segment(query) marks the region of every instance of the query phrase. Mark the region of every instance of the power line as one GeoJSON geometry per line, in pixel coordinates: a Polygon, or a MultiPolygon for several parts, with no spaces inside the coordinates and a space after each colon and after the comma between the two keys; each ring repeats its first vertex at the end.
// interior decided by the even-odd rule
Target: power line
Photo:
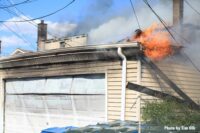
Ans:
{"type": "Polygon", "coordinates": [[[132,0],[130,0],[130,3],[133,10],[133,13],[136,19],[139,30],[141,28],[139,22],[139,20],[136,13],[134,6],[132,2],[132,0]]]}
{"type": "MultiPolygon", "coordinates": [[[[15,12],[8,9],[3,9],[6,10],[7,12],[22,19],[25,19],[19,15],[22,14],[24,16],[28,18],[24,13],[20,11],[17,7],[12,7],[15,8],[15,10],[16,10],[15,12]],[[19,12],[18,14],[17,12],[19,12]],[[16,12],[16,11],[18,11],[16,12]],[[19,14],[19,13],[21,13],[19,14]]],[[[28,21],[28,23],[30,23],[32,25],[37,28],[37,23],[34,22],[34,21],[28,21]]],[[[49,31],[46,32],[53,37],[56,38],[56,36],[49,32],[49,31]]],[[[17,28],[18,27],[19,30],[19,28],[16,22],[14,22],[17,28]]],[[[12,4],[12,1],[9,0],[7,0],[10,3],[12,4]]],[[[21,37],[26,38],[24,36],[21,37]]],[[[68,44],[69,46],[71,45],[68,44]]]]}
{"type": "Polygon", "coordinates": [[[147,0],[143,0],[144,2],[150,9],[159,20],[161,22],[164,27],[168,32],[174,40],[177,44],[178,42],[174,36],[168,28],[167,25],[163,19],[156,13],[148,2],[147,0]]]}
{"type": "Polygon", "coordinates": [[[187,0],[184,0],[185,3],[192,9],[200,16],[200,12],[195,9],[187,0]]]}
{"type": "Polygon", "coordinates": [[[183,51],[183,53],[185,56],[191,63],[194,67],[195,69],[196,67],[196,70],[200,72],[200,70],[197,66],[187,54],[187,53],[183,51]]]}
{"type": "Polygon", "coordinates": [[[7,5],[2,5],[1,4],[0,9],[4,9],[16,6],[23,4],[29,3],[33,1],[34,0],[26,0],[18,3],[7,5]]]}
{"type": "MultiPolygon", "coordinates": [[[[16,11],[13,11],[9,9],[3,9],[9,13],[22,19],[25,19],[19,15],[21,14],[26,17],[27,17],[25,14],[18,9],[16,8],[18,7],[12,7],[15,8],[16,11]]],[[[37,24],[33,21],[28,21],[28,23],[29,23],[35,27],[37,28],[37,24]]],[[[23,35],[22,33],[21,37],[21,39],[22,37],[24,42],[26,40],[27,43],[28,42],[30,41],[27,41],[24,36],[23,35]]],[[[57,37],[56,36],[52,34],[47,31],[47,33],[53,37],[57,37]]],[[[20,30],[16,22],[14,22],[17,28],[20,30]]],[[[12,4],[13,4],[12,1],[8,0],[7,1],[12,4]]],[[[17,37],[20,37],[19,33],[17,37]]],[[[70,46],[72,45],[66,44],[70,46]]],[[[13,30],[12,31],[13,33],[13,30]]]]}
{"type": "MultiPolygon", "coordinates": [[[[177,44],[178,42],[175,37],[171,32],[167,26],[166,22],[156,13],[150,5],[147,0],[143,0],[144,2],[150,9],[159,20],[170,35],[177,44]]],[[[189,41],[180,35],[180,34],[175,31],[176,30],[171,29],[174,33],[178,34],[180,38],[182,38],[185,42],[190,43],[190,41],[189,41]]]]}
{"type": "MultiPolygon", "coordinates": [[[[22,34],[19,34],[6,25],[5,24],[1,24],[5,26],[3,27],[5,27],[10,31],[13,33],[14,33],[15,37],[16,36],[25,42],[26,42],[32,46],[34,45],[29,41],[28,41],[24,35],[22,34]],[[18,35],[17,36],[17,34],[18,34],[18,35]]],[[[16,15],[17,17],[17,14],[9,9],[4,9],[4,10],[13,15],[16,15]]],[[[21,31],[18,25],[16,24],[18,23],[14,23],[16,27],[19,31],[21,33],[21,31]]],[[[35,49],[34,46],[33,49],[35,49]]]]}
{"type": "MultiPolygon", "coordinates": [[[[27,16],[21,11],[16,7],[12,7],[15,8],[16,11],[15,12],[8,9],[3,9],[6,10],[13,15],[18,17],[22,19],[23,20],[27,20],[24,18],[20,16],[22,15],[26,17],[26,18],[30,19],[32,19],[27,16]]],[[[37,28],[37,23],[36,23],[33,21],[29,21],[27,22],[37,28]]],[[[48,34],[55,38],[56,38],[56,35],[54,35],[48,31],[47,32],[48,34]]],[[[9,0],[6,0],[10,3],[13,4],[13,2],[9,0]]],[[[13,23],[18,24],[16,22],[13,23]]]]}
{"type": "Polygon", "coordinates": [[[1,22],[24,22],[33,21],[39,19],[45,18],[55,14],[63,10],[69,6],[76,1],[74,0],[71,1],[71,2],[67,4],[63,7],[55,11],[45,15],[31,19],[19,20],[20,21],[15,20],[17,21],[0,21],[1,22]]]}
{"type": "MultiPolygon", "coordinates": [[[[156,13],[148,2],[147,0],[143,0],[145,4],[149,7],[154,14],[159,20],[163,25],[167,31],[169,33],[176,43],[178,43],[178,42],[171,32],[166,25],[165,21],[156,13]]],[[[187,56],[188,60],[189,60],[196,70],[200,72],[200,70],[190,58],[184,51],[185,56],[187,56]]]]}
{"type": "MultiPolygon", "coordinates": [[[[143,0],[144,2],[150,9],[159,20],[170,35],[177,44],[178,42],[175,37],[171,32],[167,26],[166,22],[156,13],[148,2],[147,0],[143,0]]],[[[171,29],[174,33],[178,34],[180,38],[182,38],[185,42],[189,43],[188,42],[190,43],[190,41],[189,41],[183,37],[178,33],[174,30],[172,29],[171,29]]]]}
{"type": "Polygon", "coordinates": [[[28,44],[34,48],[34,47],[31,43],[26,40],[20,35],[16,32],[6,25],[7,24],[2,23],[2,25],[8,29],[10,31],[16,36],[24,42],[28,44]]]}
{"type": "MultiPolygon", "coordinates": [[[[175,37],[171,32],[167,26],[166,22],[156,13],[148,2],[147,0],[143,0],[144,2],[150,9],[159,20],[170,35],[177,44],[178,42],[175,37]]],[[[178,34],[180,38],[182,38],[185,42],[190,43],[190,41],[189,41],[183,37],[178,33],[174,30],[172,29],[171,29],[174,33],[178,34]]]]}
{"type": "MultiPolygon", "coordinates": [[[[19,15],[21,14],[27,18],[28,18],[23,12],[20,11],[20,10],[15,6],[13,8],[15,8],[15,11],[12,11],[12,13],[11,13],[12,15],[16,16],[22,19],[25,20],[24,18],[19,15]],[[19,13],[20,13],[20,14],[19,13]]],[[[13,4],[13,1],[10,0],[7,0],[10,4],[13,4]]],[[[35,22],[34,21],[31,21],[29,23],[35,26],[34,24],[35,22]]],[[[11,11],[10,9],[6,9],[11,11]]]]}

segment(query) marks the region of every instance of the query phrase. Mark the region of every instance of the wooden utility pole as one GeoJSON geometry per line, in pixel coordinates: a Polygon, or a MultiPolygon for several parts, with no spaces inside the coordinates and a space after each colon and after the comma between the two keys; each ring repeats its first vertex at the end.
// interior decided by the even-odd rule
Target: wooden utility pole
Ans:
{"type": "Polygon", "coordinates": [[[173,25],[178,25],[183,23],[183,0],[173,0],[173,25]]]}

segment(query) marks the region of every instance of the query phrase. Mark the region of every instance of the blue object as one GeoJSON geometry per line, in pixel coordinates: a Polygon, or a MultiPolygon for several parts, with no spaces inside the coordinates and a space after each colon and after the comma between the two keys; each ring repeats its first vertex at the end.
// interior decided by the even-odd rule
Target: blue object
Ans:
{"type": "Polygon", "coordinates": [[[68,127],[58,128],[60,127],[55,127],[42,130],[41,133],[66,133],[68,130],[76,128],[77,127],[69,126],[68,127]]]}

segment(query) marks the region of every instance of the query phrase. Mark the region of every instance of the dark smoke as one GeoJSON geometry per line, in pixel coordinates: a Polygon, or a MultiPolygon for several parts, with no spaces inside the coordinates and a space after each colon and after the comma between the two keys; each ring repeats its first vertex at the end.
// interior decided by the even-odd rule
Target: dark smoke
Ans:
{"type": "MultiPolygon", "coordinates": [[[[136,28],[137,30],[137,24],[130,5],[129,1],[126,1],[127,5],[123,8],[118,11],[113,11],[112,7],[115,1],[113,0],[93,0],[86,8],[85,6],[82,14],[80,11],[80,20],[77,24],[76,28],[68,33],[68,35],[88,34],[90,42],[88,43],[94,44],[114,42],[118,42],[117,41],[127,37],[127,35],[131,36],[131,32],[133,33],[136,28]]],[[[200,53],[199,55],[200,47],[200,15],[184,3],[184,7],[183,30],[181,31],[177,28],[178,26],[174,28],[179,35],[176,33],[172,32],[180,44],[184,46],[183,50],[197,65],[200,69],[200,53]]],[[[134,5],[142,30],[151,25],[153,22],[160,23],[156,17],[145,4],[141,1],[134,5]]],[[[157,12],[159,16],[163,18],[168,25],[172,25],[172,0],[159,0],[155,1],[151,0],[150,3],[153,9],[157,12]]],[[[200,11],[198,7],[200,6],[200,1],[194,0],[188,0],[195,9],[200,11]]]]}
{"type": "Polygon", "coordinates": [[[84,13],[86,12],[87,14],[83,16],[80,17],[82,17],[81,21],[76,25],[78,25],[77,28],[70,34],[83,34],[87,33],[92,29],[99,26],[104,22],[113,17],[111,15],[110,17],[109,11],[112,9],[110,9],[113,3],[113,0],[100,0],[102,1],[97,0],[93,0],[91,4],[83,11],[84,13]]]}

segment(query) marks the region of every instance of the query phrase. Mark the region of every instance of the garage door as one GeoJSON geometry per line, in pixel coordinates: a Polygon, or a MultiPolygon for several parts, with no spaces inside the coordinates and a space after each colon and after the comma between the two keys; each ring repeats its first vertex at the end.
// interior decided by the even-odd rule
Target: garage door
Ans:
{"type": "Polygon", "coordinates": [[[14,79],[6,80],[5,86],[6,92],[5,99],[6,97],[5,108],[5,133],[40,133],[42,129],[50,127],[76,126],[84,126],[90,124],[95,124],[98,122],[105,122],[105,74],[96,74],[94,75],[86,75],[74,76],[60,77],[42,78],[20,79],[14,79]]]}

